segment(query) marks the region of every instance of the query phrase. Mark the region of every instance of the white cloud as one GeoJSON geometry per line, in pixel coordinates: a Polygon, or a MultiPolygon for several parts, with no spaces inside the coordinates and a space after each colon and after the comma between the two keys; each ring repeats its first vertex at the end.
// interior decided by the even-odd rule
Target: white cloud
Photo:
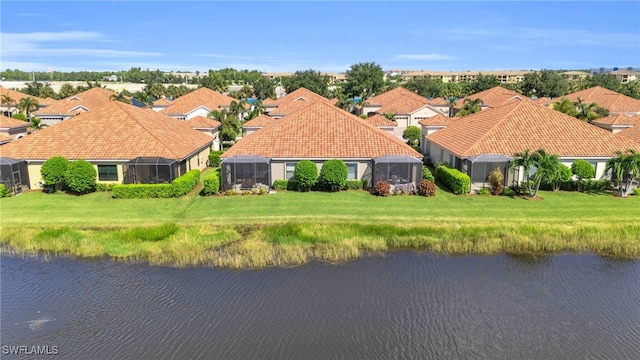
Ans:
{"type": "Polygon", "coordinates": [[[429,54],[403,54],[395,55],[396,58],[404,59],[417,60],[456,60],[456,58],[451,56],[441,54],[431,53],[429,54]]]}

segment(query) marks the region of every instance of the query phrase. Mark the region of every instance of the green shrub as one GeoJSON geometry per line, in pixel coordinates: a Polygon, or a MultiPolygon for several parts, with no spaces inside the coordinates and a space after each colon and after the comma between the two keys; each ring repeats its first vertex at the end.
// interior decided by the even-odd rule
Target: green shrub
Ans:
{"type": "Polygon", "coordinates": [[[379,196],[389,196],[391,193],[391,187],[389,183],[385,181],[377,181],[375,185],[373,190],[373,194],[379,196]]]}
{"type": "Polygon", "coordinates": [[[332,191],[336,191],[342,188],[345,184],[347,180],[348,172],[347,166],[342,160],[338,159],[332,159],[324,162],[322,168],[320,172],[320,183],[328,190],[332,191]]]}
{"type": "Polygon", "coordinates": [[[503,197],[504,196],[514,197],[515,195],[515,191],[508,187],[504,187],[502,193],[503,197]]]}
{"type": "Polygon", "coordinates": [[[70,163],[68,166],[65,176],[65,181],[69,189],[74,192],[82,194],[95,190],[97,173],[92,164],[84,160],[78,160],[70,163]]]}
{"type": "Polygon", "coordinates": [[[60,190],[64,182],[69,162],[65,157],[60,156],[56,156],[50,158],[44,162],[42,166],[40,171],[42,177],[44,181],[44,185],[51,186],[55,186],[56,190],[60,190]]]}
{"type": "Polygon", "coordinates": [[[318,177],[318,173],[316,164],[309,160],[302,160],[297,162],[294,169],[294,177],[298,183],[300,191],[309,191],[313,185],[314,186],[317,181],[318,177]]]}
{"type": "Polygon", "coordinates": [[[117,185],[113,183],[96,183],[95,190],[99,192],[107,192],[112,191],[114,185],[117,185]]]}
{"type": "Polygon", "coordinates": [[[0,198],[8,197],[11,196],[11,192],[4,184],[0,183],[0,198]]]}
{"type": "Polygon", "coordinates": [[[200,180],[200,170],[195,169],[188,172],[177,178],[172,181],[171,186],[173,190],[174,197],[179,197],[183,196],[187,194],[197,186],[200,180]]]}
{"type": "Polygon", "coordinates": [[[418,144],[421,134],[421,129],[416,126],[409,126],[403,131],[402,138],[406,140],[407,140],[407,144],[413,146],[418,144]]]}
{"type": "Polygon", "coordinates": [[[436,186],[434,182],[427,180],[422,180],[419,184],[417,191],[419,195],[430,197],[435,196],[436,192],[436,186]]]}
{"type": "Polygon", "coordinates": [[[455,169],[440,165],[435,170],[435,178],[442,182],[446,186],[454,193],[459,195],[464,194],[469,192],[470,186],[471,181],[469,176],[455,169]]]}
{"type": "Polygon", "coordinates": [[[573,174],[577,177],[578,181],[578,191],[582,191],[583,189],[584,182],[593,179],[595,176],[595,167],[585,160],[581,159],[577,159],[572,163],[571,170],[573,174]]]}
{"type": "Polygon", "coordinates": [[[343,186],[342,190],[361,190],[366,188],[366,180],[347,180],[344,187],[343,186]]]}
{"type": "Polygon", "coordinates": [[[634,190],[634,195],[636,196],[640,196],[640,187],[636,187],[634,190]]]}
{"type": "Polygon", "coordinates": [[[220,188],[220,173],[219,169],[211,173],[206,176],[203,181],[203,195],[211,195],[219,192],[220,188]]]}
{"type": "Polygon", "coordinates": [[[288,186],[288,182],[287,180],[279,179],[277,180],[275,180],[273,184],[273,189],[278,190],[286,190],[288,186]]]}
{"type": "Polygon", "coordinates": [[[113,198],[120,198],[124,199],[137,198],[168,198],[173,197],[174,192],[171,184],[117,184],[113,186],[112,195],[113,198]]]}
{"type": "Polygon", "coordinates": [[[13,114],[12,118],[23,121],[28,121],[27,116],[25,114],[21,113],[17,113],[13,114]]]}
{"type": "Polygon", "coordinates": [[[611,188],[611,181],[609,180],[587,180],[582,182],[581,186],[583,191],[591,191],[595,190],[598,191],[602,191],[607,190],[611,188]]]}
{"type": "Polygon", "coordinates": [[[208,155],[209,165],[211,167],[219,167],[221,163],[221,155],[225,152],[223,151],[213,151],[208,155]]]}
{"type": "Polygon", "coordinates": [[[432,182],[435,183],[435,178],[428,167],[427,166],[423,166],[423,173],[422,178],[423,180],[427,180],[432,182]]]}
{"type": "Polygon", "coordinates": [[[486,196],[490,196],[492,193],[490,189],[488,188],[483,188],[479,190],[478,191],[478,195],[486,196]]]}
{"type": "Polygon", "coordinates": [[[490,190],[491,194],[496,195],[502,194],[501,193],[503,189],[503,184],[504,177],[500,168],[496,167],[493,171],[492,170],[488,177],[488,181],[490,185],[490,190]]]}
{"type": "Polygon", "coordinates": [[[518,192],[521,194],[528,194],[529,192],[529,185],[530,185],[532,190],[536,189],[535,188],[535,182],[531,180],[526,180],[528,181],[522,181],[520,184],[520,186],[518,192]]]}

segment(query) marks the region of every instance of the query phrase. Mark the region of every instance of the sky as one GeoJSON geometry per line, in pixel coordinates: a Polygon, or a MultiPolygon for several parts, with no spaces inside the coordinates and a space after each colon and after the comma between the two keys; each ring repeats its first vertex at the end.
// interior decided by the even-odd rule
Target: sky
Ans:
{"type": "Polygon", "coordinates": [[[357,63],[374,62],[386,69],[458,71],[497,70],[581,69],[603,67],[640,67],[640,1],[617,2],[571,1],[545,2],[497,1],[452,2],[422,1],[400,2],[368,1],[279,1],[275,2],[221,1],[115,1],[107,2],[13,1],[1,0],[0,5],[0,69],[18,69],[26,71],[84,71],[127,70],[132,67],[168,71],[205,71],[227,67],[268,72],[292,72],[310,69],[326,72],[344,72],[357,63]]]}

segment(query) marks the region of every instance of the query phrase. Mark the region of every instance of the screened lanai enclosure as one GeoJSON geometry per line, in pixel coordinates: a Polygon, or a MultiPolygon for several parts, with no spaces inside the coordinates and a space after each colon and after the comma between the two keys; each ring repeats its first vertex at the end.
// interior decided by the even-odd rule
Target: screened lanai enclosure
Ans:
{"type": "Polygon", "coordinates": [[[504,177],[504,181],[503,185],[508,186],[514,181],[514,171],[510,171],[510,165],[512,158],[508,156],[499,154],[487,154],[470,157],[462,160],[462,167],[461,171],[469,175],[471,179],[472,187],[480,188],[488,186],[488,178],[490,173],[497,168],[500,169],[504,177]]]}
{"type": "Polygon", "coordinates": [[[176,160],[169,159],[161,157],[138,157],[128,162],[123,165],[124,177],[124,184],[149,184],[170,183],[182,173],[186,171],[185,165],[180,163],[176,160]]]}
{"type": "Polygon", "coordinates": [[[222,182],[221,187],[223,191],[231,190],[236,191],[251,190],[257,188],[263,188],[267,190],[270,188],[271,179],[270,172],[270,159],[258,156],[241,156],[237,155],[232,157],[224,159],[221,163],[221,174],[222,182]]]}
{"type": "Polygon", "coordinates": [[[27,165],[26,161],[17,160],[12,158],[0,157],[0,183],[4,184],[7,189],[15,195],[22,193],[23,187],[28,188],[29,186],[29,179],[27,165]]]}
{"type": "Polygon", "coordinates": [[[380,157],[374,159],[374,184],[380,181],[385,181],[389,183],[392,191],[412,192],[416,190],[416,186],[422,180],[422,161],[414,157],[406,155],[389,155],[380,157]]]}

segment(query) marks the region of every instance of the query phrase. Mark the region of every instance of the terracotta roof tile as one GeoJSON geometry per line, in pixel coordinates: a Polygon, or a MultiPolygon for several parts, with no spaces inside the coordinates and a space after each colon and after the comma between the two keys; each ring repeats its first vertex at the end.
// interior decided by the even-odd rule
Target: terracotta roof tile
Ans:
{"type": "Polygon", "coordinates": [[[29,126],[30,124],[31,123],[27,122],[2,115],[0,115],[0,128],[11,128],[29,126]]]}
{"type": "Polygon", "coordinates": [[[7,95],[15,101],[11,106],[17,105],[20,100],[24,98],[31,97],[38,101],[39,105],[46,106],[53,104],[57,102],[57,100],[49,98],[42,98],[33,96],[17,91],[9,89],[5,89],[5,88],[0,86],[0,96],[7,95]]]}
{"type": "Polygon", "coordinates": [[[320,102],[336,105],[329,100],[305,88],[300,88],[296,90],[277,100],[276,99],[277,108],[270,111],[269,115],[286,115],[292,113],[312,104],[320,102]]]}
{"type": "Polygon", "coordinates": [[[470,95],[464,98],[459,99],[455,107],[459,109],[464,105],[464,101],[467,99],[475,100],[476,99],[481,99],[484,106],[491,107],[498,107],[503,105],[515,97],[520,98],[526,98],[526,97],[515,92],[504,88],[497,85],[496,87],[470,95]]]}
{"type": "Polygon", "coordinates": [[[184,115],[202,106],[210,110],[217,110],[223,106],[230,106],[231,102],[237,100],[228,96],[204,87],[201,88],[182,96],[172,101],[171,105],[160,111],[160,113],[170,115],[184,115]]]}
{"type": "Polygon", "coordinates": [[[398,126],[396,122],[390,120],[381,115],[377,114],[367,118],[365,121],[374,126],[379,127],[396,127],[398,126]]]}
{"type": "Polygon", "coordinates": [[[615,114],[602,118],[596,119],[592,121],[595,124],[599,124],[609,126],[631,126],[640,125],[640,117],[636,116],[634,117],[630,117],[624,114],[615,114]]]}
{"type": "Polygon", "coordinates": [[[182,159],[213,141],[211,137],[191,128],[186,122],[168,117],[149,109],[143,109],[117,101],[110,101],[105,105],[66,120],[54,126],[48,127],[24,138],[1,147],[3,156],[28,160],[45,160],[53,156],[63,156],[69,159],[102,160],[128,160],[141,156],[158,156],[173,159],[182,159]]]}
{"type": "Polygon", "coordinates": [[[440,114],[438,114],[438,115],[420,120],[418,123],[421,125],[428,126],[448,126],[452,124],[459,118],[451,118],[447,116],[440,114]]]}
{"type": "Polygon", "coordinates": [[[377,105],[384,106],[387,104],[393,103],[403,98],[407,98],[419,103],[424,104],[428,104],[428,100],[425,98],[403,87],[398,87],[393,89],[376,96],[370,98],[365,101],[370,105],[377,105]]]}
{"type": "Polygon", "coordinates": [[[85,109],[92,110],[113,101],[109,98],[116,92],[99,87],[95,87],[82,92],[58,101],[55,103],[32,113],[38,116],[44,115],[77,114],[88,110],[77,110],[80,106],[85,109]]]}
{"type": "Polygon", "coordinates": [[[640,126],[635,126],[621,131],[615,134],[616,135],[635,142],[640,144],[640,126]]]}
{"type": "Polygon", "coordinates": [[[446,99],[442,98],[438,98],[428,99],[427,97],[427,104],[431,105],[432,106],[449,106],[449,105],[446,99]]]}
{"type": "Polygon", "coordinates": [[[316,158],[320,159],[341,158],[373,158],[385,155],[407,155],[422,159],[422,155],[414,150],[399,139],[373,126],[353,115],[325,102],[318,102],[286,116],[273,124],[259,131],[248,135],[224,153],[223,157],[230,157],[236,155],[256,155],[271,158],[316,158]]]}
{"type": "Polygon", "coordinates": [[[599,86],[595,86],[578,92],[563,96],[573,102],[577,102],[579,98],[588,103],[595,103],[613,113],[640,113],[640,100],[635,99],[630,97],[599,86]]]}
{"type": "Polygon", "coordinates": [[[186,121],[186,122],[191,128],[198,129],[214,129],[221,126],[221,123],[217,120],[209,118],[202,116],[197,116],[186,121]]]}
{"type": "Polygon", "coordinates": [[[251,127],[265,127],[278,121],[269,116],[263,114],[251,120],[250,120],[243,125],[244,128],[251,127]]]}
{"type": "Polygon", "coordinates": [[[640,149],[640,145],[615,135],[610,132],[549,108],[540,106],[528,99],[516,102],[510,102],[500,107],[469,115],[459,119],[446,128],[427,136],[427,140],[437,144],[459,156],[467,157],[485,154],[502,154],[511,156],[526,149],[533,151],[541,148],[552,154],[562,157],[611,157],[618,150],[622,151],[633,148],[640,149]]]}
{"type": "Polygon", "coordinates": [[[267,98],[263,100],[262,103],[263,106],[275,106],[277,105],[276,101],[270,98],[267,98]]]}
{"type": "Polygon", "coordinates": [[[153,106],[168,106],[172,104],[172,101],[168,99],[163,97],[164,98],[157,99],[157,100],[153,102],[153,106]]]}

